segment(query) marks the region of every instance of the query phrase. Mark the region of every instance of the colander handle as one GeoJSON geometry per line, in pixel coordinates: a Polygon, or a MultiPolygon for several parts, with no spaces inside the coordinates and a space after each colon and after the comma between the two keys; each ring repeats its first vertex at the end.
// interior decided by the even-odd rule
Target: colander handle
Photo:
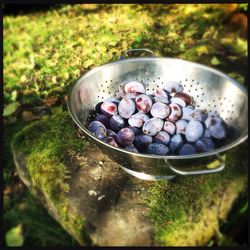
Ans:
{"type": "Polygon", "coordinates": [[[171,171],[177,175],[179,175],[185,176],[192,175],[207,174],[219,172],[223,170],[225,166],[225,162],[223,158],[218,154],[217,153],[216,157],[219,162],[219,164],[216,168],[210,169],[203,169],[188,171],[181,170],[171,165],[167,159],[166,162],[171,171]]]}
{"type": "Polygon", "coordinates": [[[156,56],[151,50],[142,48],[143,49],[130,49],[124,52],[119,59],[119,60],[124,59],[127,54],[131,52],[148,52],[146,53],[153,55],[151,56],[156,56]]]}

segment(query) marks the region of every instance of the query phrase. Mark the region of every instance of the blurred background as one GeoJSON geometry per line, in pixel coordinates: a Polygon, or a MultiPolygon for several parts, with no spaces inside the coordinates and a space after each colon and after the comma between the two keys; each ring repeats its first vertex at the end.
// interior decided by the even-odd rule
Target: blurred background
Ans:
{"type": "MultiPolygon", "coordinates": [[[[70,85],[82,74],[94,67],[108,62],[117,60],[125,50],[132,48],[147,48],[153,50],[157,56],[180,58],[201,63],[219,69],[241,83],[247,88],[247,8],[247,4],[148,4],[144,5],[132,4],[86,4],[64,5],[4,5],[3,29],[4,43],[4,187],[4,223],[5,245],[12,246],[78,246],[77,242],[49,215],[41,203],[32,196],[17,175],[12,157],[10,145],[14,134],[19,131],[26,125],[32,122],[66,110],[66,94],[70,85]]],[[[207,246],[248,246],[248,230],[247,219],[248,201],[244,200],[233,207],[227,222],[221,225],[221,232],[225,235],[222,241],[211,239],[207,246]]]]}

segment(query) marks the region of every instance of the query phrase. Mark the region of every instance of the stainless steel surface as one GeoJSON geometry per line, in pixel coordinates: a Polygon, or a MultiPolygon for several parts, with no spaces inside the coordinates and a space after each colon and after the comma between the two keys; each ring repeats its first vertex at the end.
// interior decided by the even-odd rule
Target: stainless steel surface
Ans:
{"type": "MultiPolygon", "coordinates": [[[[175,174],[181,174],[182,167],[190,167],[201,164],[205,165],[216,159],[218,154],[226,151],[244,141],[248,135],[248,98],[246,90],[241,85],[231,78],[219,71],[203,65],[179,59],[155,57],[146,57],[144,58],[133,58],[116,61],[94,68],[78,79],[71,89],[68,96],[68,108],[71,115],[76,124],[91,138],[111,157],[118,162],[125,168],[132,171],[152,176],[152,178],[159,179],[158,177],[166,178],[175,174]],[[206,111],[214,110],[227,122],[229,133],[227,138],[219,148],[211,152],[185,156],[161,156],[136,153],[129,152],[121,148],[117,148],[107,144],[98,139],[88,131],[87,126],[91,119],[95,114],[93,111],[97,103],[102,101],[106,98],[113,96],[121,83],[126,82],[132,80],[136,80],[142,82],[145,86],[147,93],[152,94],[156,88],[162,87],[164,83],[170,80],[178,81],[183,84],[185,92],[190,94],[193,97],[195,106],[206,111]],[[169,167],[165,160],[174,162],[170,165],[179,167],[179,173],[169,167]]],[[[207,169],[199,169],[194,174],[203,174],[207,173],[207,169]]],[[[219,167],[214,171],[219,171],[224,168],[219,167]]],[[[123,53],[124,57],[127,53],[123,53]]]]}
{"type": "Polygon", "coordinates": [[[144,49],[130,49],[124,52],[120,58],[118,59],[125,59],[126,55],[130,53],[136,53],[138,52],[143,53],[147,52],[146,53],[151,55],[154,56],[155,56],[154,52],[151,51],[151,50],[143,48],[144,49]]]}
{"type": "Polygon", "coordinates": [[[225,167],[225,162],[222,157],[218,154],[217,157],[217,159],[219,163],[219,165],[211,169],[204,169],[190,170],[186,171],[179,169],[172,165],[166,160],[165,160],[172,172],[178,175],[186,176],[189,175],[205,174],[209,174],[218,172],[222,171],[225,167]]]}
{"type": "Polygon", "coordinates": [[[125,167],[121,166],[122,169],[126,172],[133,176],[143,180],[153,181],[160,180],[171,180],[176,177],[175,175],[163,176],[152,175],[146,174],[142,172],[137,172],[125,167]]]}

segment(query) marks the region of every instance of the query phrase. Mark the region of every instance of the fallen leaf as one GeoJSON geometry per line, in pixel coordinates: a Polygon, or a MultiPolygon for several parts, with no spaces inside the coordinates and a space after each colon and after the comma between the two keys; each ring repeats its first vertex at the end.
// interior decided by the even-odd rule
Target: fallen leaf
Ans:
{"type": "Polygon", "coordinates": [[[18,102],[13,102],[9,104],[4,108],[4,111],[3,116],[6,117],[11,115],[16,112],[19,107],[20,107],[20,103],[18,102]]]}
{"type": "Polygon", "coordinates": [[[5,237],[7,247],[8,246],[22,246],[24,241],[22,225],[20,224],[15,227],[11,228],[6,234],[5,237]]]}
{"type": "Polygon", "coordinates": [[[57,83],[57,80],[56,76],[53,76],[51,80],[52,80],[52,83],[57,83]]]}
{"type": "Polygon", "coordinates": [[[46,106],[50,106],[49,107],[53,105],[57,102],[59,98],[56,96],[50,96],[46,97],[43,101],[46,105],[46,106]]]}
{"type": "Polygon", "coordinates": [[[208,54],[209,52],[208,47],[206,46],[201,46],[197,48],[196,49],[196,50],[199,56],[200,56],[204,54],[208,54]]]}
{"type": "Polygon", "coordinates": [[[22,75],[20,78],[21,83],[22,82],[26,82],[27,80],[27,79],[26,75],[22,75]]]}
{"type": "Polygon", "coordinates": [[[185,32],[184,35],[186,37],[191,37],[198,32],[196,31],[198,30],[189,30],[185,32]]]}
{"type": "Polygon", "coordinates": [[[112,41],[107,44],[110,46],[116,46],[117,44],[117,42],[116,41],[112,41]]]}
{"type": "Polygon", "coordinates": [[[180,37],[179,36],[177,33],[173,32],[169,32],[167,35],[168,38],[176,39],[180,37]]]}
{"type": "Polygon", "coordinates": [[[218,58],[214,56],[211,60],[211,64],[214,65],[219,65],[221,63],[219,59],[218,58]]]}

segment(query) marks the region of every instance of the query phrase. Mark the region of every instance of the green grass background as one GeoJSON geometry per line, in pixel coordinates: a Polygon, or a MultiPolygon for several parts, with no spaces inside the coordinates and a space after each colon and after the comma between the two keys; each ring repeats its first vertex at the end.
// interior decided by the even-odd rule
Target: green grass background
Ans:
{"type": "MultiPolygon", "coordinates": [[[[80,75],[101,64],[116,60],[129,48],[149,48],[158,56],[180,58],[201,63],[223,71],[247,87],[247,43],[245,14],[247,9],[247,4],[229,4],[225,5],[213,4],[147,4],[143,5],[133,4],[76,4],[74,5],[58,5],[47,10],[5,15],[3,20],[4,52],[4,189],[4,231],[7,245],[13,244],[31,246],[73,246],[77,245],[76,241],[65,232],[58,223],[54,221],[40,203],[32,197],[17,175],[10,150],[10,144],[14,134],[33,121],[43,119],[53,114],[61,112],[66,109],[65,96],[70,86],[80,75]]],[[[237,208],[233,218],[246,215],[247,202],[237,208]]],[[[247,244],[245,243],[236,243],[230,235],[232,244],[247,244]]],[[[222,243],[212,241],[211,245],[218,245],[222,243]]]]}

